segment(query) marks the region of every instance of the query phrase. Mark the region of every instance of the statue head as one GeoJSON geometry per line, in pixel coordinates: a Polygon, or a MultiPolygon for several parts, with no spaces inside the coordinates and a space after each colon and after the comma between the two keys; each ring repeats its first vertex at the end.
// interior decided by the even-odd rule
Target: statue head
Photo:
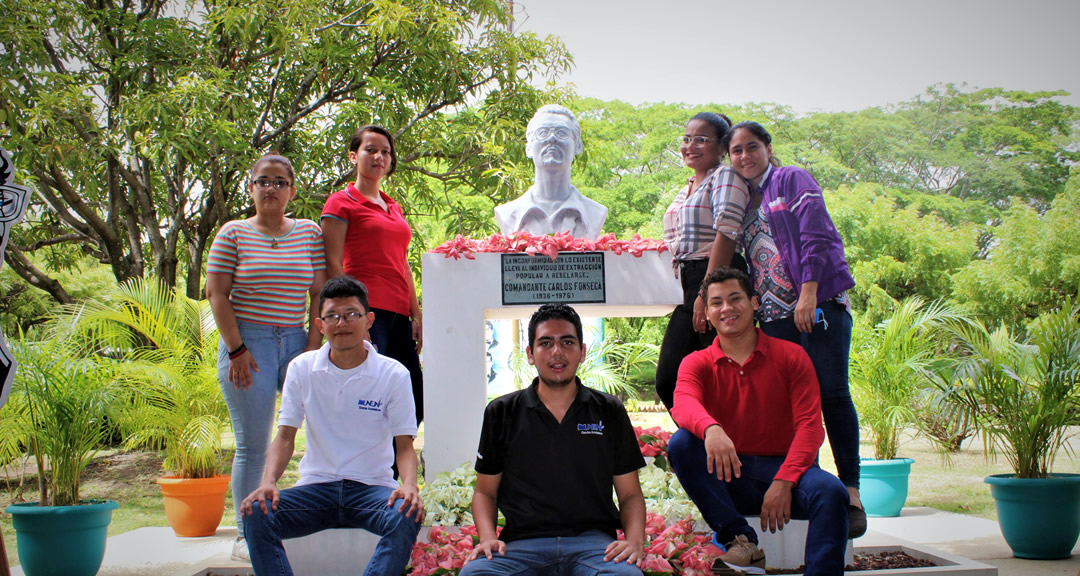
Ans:
{"type": "Polygon", "coordinates": [[[526,154],[538,168],[542,166],[566,166],[567,171],[575,156],[583,151],[580,127],[576,118],[570,110],[560,105],[551,104],[540,107],[526,126],[526,154]]]}

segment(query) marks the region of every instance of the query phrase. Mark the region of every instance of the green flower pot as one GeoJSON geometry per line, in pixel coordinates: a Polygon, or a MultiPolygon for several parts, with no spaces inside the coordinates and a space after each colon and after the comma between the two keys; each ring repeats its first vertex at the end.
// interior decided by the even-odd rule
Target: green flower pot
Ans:
{"type": "Polygon", "coordinates": [[[914,459],[900,458],[888,460],[879,460],[864,458],[861,462],[860,496],[867,516],[874,517],[898,517],[908,496],[908,479],[914,459]]]}
{"type": "Polygon", "coordinates": [[[12,521],[16,534],[18,555],[21,567],[26,576],[94,576],[98,571],[103,560],[107,536],[107,528],[111,520],[112,511],[118,507],[118,503],[110,500],[98,500],[75,506],[40,506],[35,503],[12,504],[4,510],[12,516],[12,521]]]}
{"type": "Polygon", "coordinates": [[[993,475],[986,478],[985,482],[991,485],[991,493],[995,501],[999,523],[1004,538],[1017,557],[1035,559],[1052,559],[1069,558],[1080,534],[1080,474],[1063,474],[1039,479],[1019,479],[1013,474],[993,475]]]}

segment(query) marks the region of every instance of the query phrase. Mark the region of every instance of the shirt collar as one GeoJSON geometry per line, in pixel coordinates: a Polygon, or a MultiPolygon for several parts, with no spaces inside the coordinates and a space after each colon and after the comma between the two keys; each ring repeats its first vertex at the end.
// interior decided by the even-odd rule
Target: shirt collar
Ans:
{"type": "MultiPolygon", "coordinates": [[[[759,327],[754,327],[757,334],[757,341],[754,349],[750,357],[751,358],[757,355],[761,355],[767,357],[770,348],[767,342],[768,338],[759,327]]],[[[715,347],[715,360],[718,361],[724,358],[728,358],[727,354],[722,350],[720,344],[718,335],[714,340],[713,346],[715,347]]]]}
{"type": "Polygon", "coordinates": [[[580,218],[583,218],[586,212],[586,207],[582,195],[574,186],[570,186],[570,194],[558,207],[552,214],[548,214],[542,207],[535,203],[533,196],[534,187],[530,187],[523,197],[530,206],[520,215],[519,222],[525,221],[527,217],[539,215],[550,221],[554,221],[559,216],[565,213],[571,212],[575,214],[580,218]]]}
{"type": "Polygon", "coordinates": [[[763,174],[760,182],[758,186],[759,190],[766,186],[772,174],[773,168],[771,164],[767,164],[766,170],[763,174]]]}
{"type": "MultiPolygon", "coordinates": [[[[705,178],[703,180],[707,180],[712,177],[713,174],[720,168],[722,164],[718,164],[707,171],[705,178]]],[[[697,175],[691,176],[687,179],[687,185],[692,186],[697,175]]]]}
{"type": "MultiPolygon", "coordinates": [[[[315,360],[312,365],[312,372],[328,372],[331,363],[330,358],[330,346],[329,342],[325,342],[322,347],[318,350],[315,360]]],[[[364,340],[363,344],[368,353],[368,355],[364,362],[359,365],[358,368],[370,365],[370,361],[377,352],[369,340],[364,340]]]]}
{"type": "MultiPolygon", "coordinates": [[[[538,395],[539,378],[537,376],[525,391],[525,405],[531,408],[535,408],[543,404],[538,395]]],[[[575,377],[577,388],[574,403],[581,403],[589,401],[592,397],[592,390],[582,384],[580,378],[575,377]]]]}

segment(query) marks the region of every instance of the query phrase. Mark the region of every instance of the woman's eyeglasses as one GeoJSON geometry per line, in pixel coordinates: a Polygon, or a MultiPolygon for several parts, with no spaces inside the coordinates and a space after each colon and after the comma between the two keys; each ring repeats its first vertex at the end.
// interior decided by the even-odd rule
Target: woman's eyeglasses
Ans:
{"type": "Polygon", "coordinates": [[[676,144],[684,146],[693,145],[698,147],[703,146],[707,143],[716,139],[703,136],[683,136],[676,139],[676,144]]]}
{"type": "Polygon", "coordinates": [[[271,188],[278,189],[289,187],[292,185],[290,182],[282,180],[265,180],[262,179],[258,180],[253,180],[252,185],[261,189],[267,189],[271,188]]]}

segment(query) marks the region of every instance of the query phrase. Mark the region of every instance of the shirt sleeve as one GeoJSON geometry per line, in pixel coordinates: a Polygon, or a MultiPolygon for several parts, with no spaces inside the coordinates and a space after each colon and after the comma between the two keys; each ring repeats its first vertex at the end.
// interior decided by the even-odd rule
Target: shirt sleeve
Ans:
{"type": "Polygon", "coordinates": [[[392,436],[417,436],[417,427],[415,409],[411,385],[411,380],[407,369],[397,364],[388,376],[390,380],[388,405],[385,413],[388,419],[392,436]]]}
{"type": "Polygon", "coordinates": [[[801,169],[793,173],[791,185],[798,192],[790,207],[791,212],[799,222],[801,278],[795,279],[801,284],[808,282],[819,282],[824,274],[829,262],[829,251],[839,235],[826,209],[822,190],[811,174],[801,169]]]}
{"type": "Polygon", "coordinates": [[[710,365],[709,357],[704,353],[695,352],[684,358],[679,368],[671,412],[673,418],[680,428],[685,428],[699,438],[704,439],[705,430],[710,426],[719,423],[708,411],[705,406],[705,386],[715,378],[710,365]]]}
{"type": "Polygon", "coordinates": [[[741,233],[743,220],[746,209],[750,201],[750,193],[748,185],[734,170],[727,166],[721,165],[714,174],[711,185],[711,202],[714,219],[713,226],[716,230],[731,239],[737,241],[741,233]]]}
{"type": "Polygon", "coordinates": [[[308,384],[307,377],[311,370],[297,369],[298,362],[302,361],[300,356],[289,363],[282,392],[281,403],[278,418],[278,426],[287,426],[299,429],[304,421],[305,414],[304,399],[306,395],[305,390],[308,384]]]}
{"type": "Polygon", "coordinates": [[[474,467],[479,474],[496,475],[502,473],[504,464],[505,443],[503,437],[503,428],[505,403],[496,400],[489,404],[485,410],[476,460],[474,467]]]}
{"type": "Polygon", "coordinates": [[[227,222],[215,236],[212,242],[207,261],[207,273],[234,274],[238,259],[238,248],[233,229],[232,222],[227,222]]]}
{"type": "Polygon", "coordinates": [[[796,349],[784,359],[787,372],[786,380],[790,382],[789,391],[791,402],[791,415],[794,431],[794,437],[784,462],[777,473],[775,479],[797,482],[805,472],[816,460],[825,435],[822,423],[820,396],[820,390],[814,367],[808,355],[800,349],[796,349]]]}
{"type": "Polygon", "coordinates": [[[321,228],[313,222],[309,221],[312,229],[311,258],[311,263],[313,271],[323,270],[326,268],[325,247],[321,228]]]}
{"type": "Polygon", "coordinates": [[[636,439],[632,424],[625,410],[617,399],[612,399],[612,421],[609,425],[615,426],[615,433],[614,437],[615,441],[613,464],[613,476],[619,476],[639,469],[645,466],[645,462],[636,439]]]}
{"type": "Polygon", "coordinates": [[[348,223],[349,221],[349,215],[343,197],[346,195],[342,192],[335,192],[329,196],[323,208],[321,218],[330,217],[348,223]]]}

